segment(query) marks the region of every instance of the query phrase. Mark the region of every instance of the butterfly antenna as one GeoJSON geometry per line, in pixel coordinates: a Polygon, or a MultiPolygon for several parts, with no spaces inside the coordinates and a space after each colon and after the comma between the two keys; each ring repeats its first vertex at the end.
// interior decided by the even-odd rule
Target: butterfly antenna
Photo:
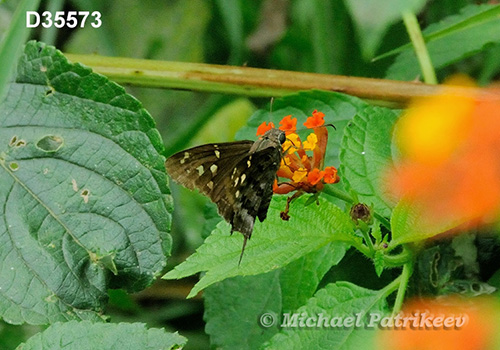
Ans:
{"type": "Polygon", "coordinates": [[[244,252],[247,242],[248,238],[247,236],[244,236],[244,240],[240,256],[238,266],[240,266],[244,252]]]}
{"type": "Polygon", "coordinates": [[[328,126],[333,127],[336,131],[336,128],[333,124],[329,123],[330,124],[326,124],[323,126],[328,126]]]}

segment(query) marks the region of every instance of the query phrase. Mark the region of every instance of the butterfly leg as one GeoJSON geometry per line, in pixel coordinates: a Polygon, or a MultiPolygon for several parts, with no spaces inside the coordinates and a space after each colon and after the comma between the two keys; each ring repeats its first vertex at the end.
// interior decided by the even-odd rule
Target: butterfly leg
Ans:
{"type": "Polygon", "coordinates": [[[293,196],[287,198],[287,202],[286,205],[285,210],[280,213],[280,218],[285,221],[287,221],[290,219],[290,215],[288,214],[289,210],[290,203],[297,198],[304,194],[304,192],[300,190],[296,192],[292,195],[293,196]]]}

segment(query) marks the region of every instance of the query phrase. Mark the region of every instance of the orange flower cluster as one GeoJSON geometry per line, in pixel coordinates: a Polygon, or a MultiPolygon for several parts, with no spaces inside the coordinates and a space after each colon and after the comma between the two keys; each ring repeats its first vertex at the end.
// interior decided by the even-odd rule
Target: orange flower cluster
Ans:
{"type": "MultiPolygon", "coordinates": [[[[396,198],[407,200],[414,204],[421,210],[423,217],[432,224],[442,224],[448,222],[464,223],[497,218],[500,213],[500,91],[493,89],[472,89],[459,91],[445,86],[440,94],[415,101],[398,122],[395,129],[396,140],[401,152],[401,158],[392,171],[388,182],[391,186],[391,191],[396,198]]],[[[463,79],[460,85],[464,86],[463,79]]],[[[470,81],[464,84],[471,85],[470,81]]],[[[453,83],[457,85],[456,79],[453,83]]]]}
{"type": "MultiPolygon", "coordinates": [[[[308,135],[306,140],[302,141],[296,131],[297,118],[291,118],[291,115],[286,116],[281,120],[279,129],[285,131],[287,139],[282,146],[284,154],[282,158],[281,165],[277,173],[278,178],[279,177],[288,179],[292,181],[279,183],[276,180],[273,189],[274,193],[281,194],[286,194],[292,191],[315,193],[323,189],[324,184],[332,184],[338,182],[340,179],[337,174],[337,169],[332,166],[324,167],[324,160],[328,137],[328,132],[327,128],[324,124],[324,113],[314,110],[312,114],[303,125],[314,131],[308,135]]],[[[262,135],[269,129],[274,128],[274,124],[264,122],[257,128],[257,135],[262,135]]]]}

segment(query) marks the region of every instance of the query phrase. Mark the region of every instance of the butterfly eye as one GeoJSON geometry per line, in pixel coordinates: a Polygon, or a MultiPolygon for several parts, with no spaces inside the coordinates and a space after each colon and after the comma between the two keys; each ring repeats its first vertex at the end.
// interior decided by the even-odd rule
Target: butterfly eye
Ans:
{"type": "Polygon", "coordinates": [[[280,145],[281,144],[283,144],[285,142],[286,138],[285,133],[280,133],[279,138],[280,145]]]}

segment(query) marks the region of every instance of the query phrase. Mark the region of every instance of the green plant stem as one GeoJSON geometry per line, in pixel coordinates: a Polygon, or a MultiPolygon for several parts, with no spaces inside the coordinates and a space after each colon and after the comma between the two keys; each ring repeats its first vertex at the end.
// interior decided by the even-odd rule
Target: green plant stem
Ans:
{"type": "Polygon", "coordinates": [[[399,254],[395,255],[384,255],[383,259],[386,266],[391,267],[397,267],[401,266],[405,264],[412,259],[412,253],[411,253],[407,250],[403,250],[403,252],[399,254]]]}
{"type": "Polygon", "coordinates": [[[386,218],[382,216],[375,212],[374,211],[373,215],[384,227],[390,230],[391,228],[390,221],[386,218]]]}
{"type": "MultiPolygon", "coordinates": [[[[108,57],[93,55],[83,55],[65,54],[72,62],[79,62],[91,67],[94,71],[105,75],[118,83],[149,87],[203,91],[213,93],[236,94],[255,97],[278,97],[298,91],[316,89],[340,92],[367,99],[379,101],[390,101],[392,107],[404,105],[415,97],[431,96],[439,92],[439,87],[415,82],[407,82],[311,73],[273,70],[234,66],[227,66],[196,63],[172,62],[125,58],[108,57]]],[[[457,94],[469,94],[475,92],[475,88],[453,87],[457,94]]]]}
{"type": "Polygon", "coordinates": [[[328,195],[339,199],[345,202],[350,204],[354,204],[354,200],[348,193],[344,191],[339,189],[334,185],[328,185],[323,188],[322,192],[328,195]]]}
{"type": "Polygon", "coordinates": [[[413,44],[423,77],[424,81],[429,84],[437,84],[437,80],[433,66],[426,46],[425,41],[422,35],[421,29],[415,14],[409,11],[405,11],[403,14],[403,20],[412,43],[413,44]]]}
{"type": "Polygon", "coordinates": [[[399,288],[399,287],[401,283],[402,275],[400,275],[394,280],[380,291],[383,298],[386,298],[399,288]]]}
{"type": "Polygon", "coordinates": [[[359,229],[361,231],[367,246],[370,252],[370,255],[373,256],[375,251],[375,249],[371,238],[368,231],[368,226],[363,222],[361,223],[364,225],[360,225],[359,229]]]}
{"type": "Polygon", "coordinates": [[[400,284],[399,285],[393,310],[393,314],[399,313],[402,307],[409,280],[413,272],[414,265],[414,261],[410,259],[403,267],[400,284]]]}

